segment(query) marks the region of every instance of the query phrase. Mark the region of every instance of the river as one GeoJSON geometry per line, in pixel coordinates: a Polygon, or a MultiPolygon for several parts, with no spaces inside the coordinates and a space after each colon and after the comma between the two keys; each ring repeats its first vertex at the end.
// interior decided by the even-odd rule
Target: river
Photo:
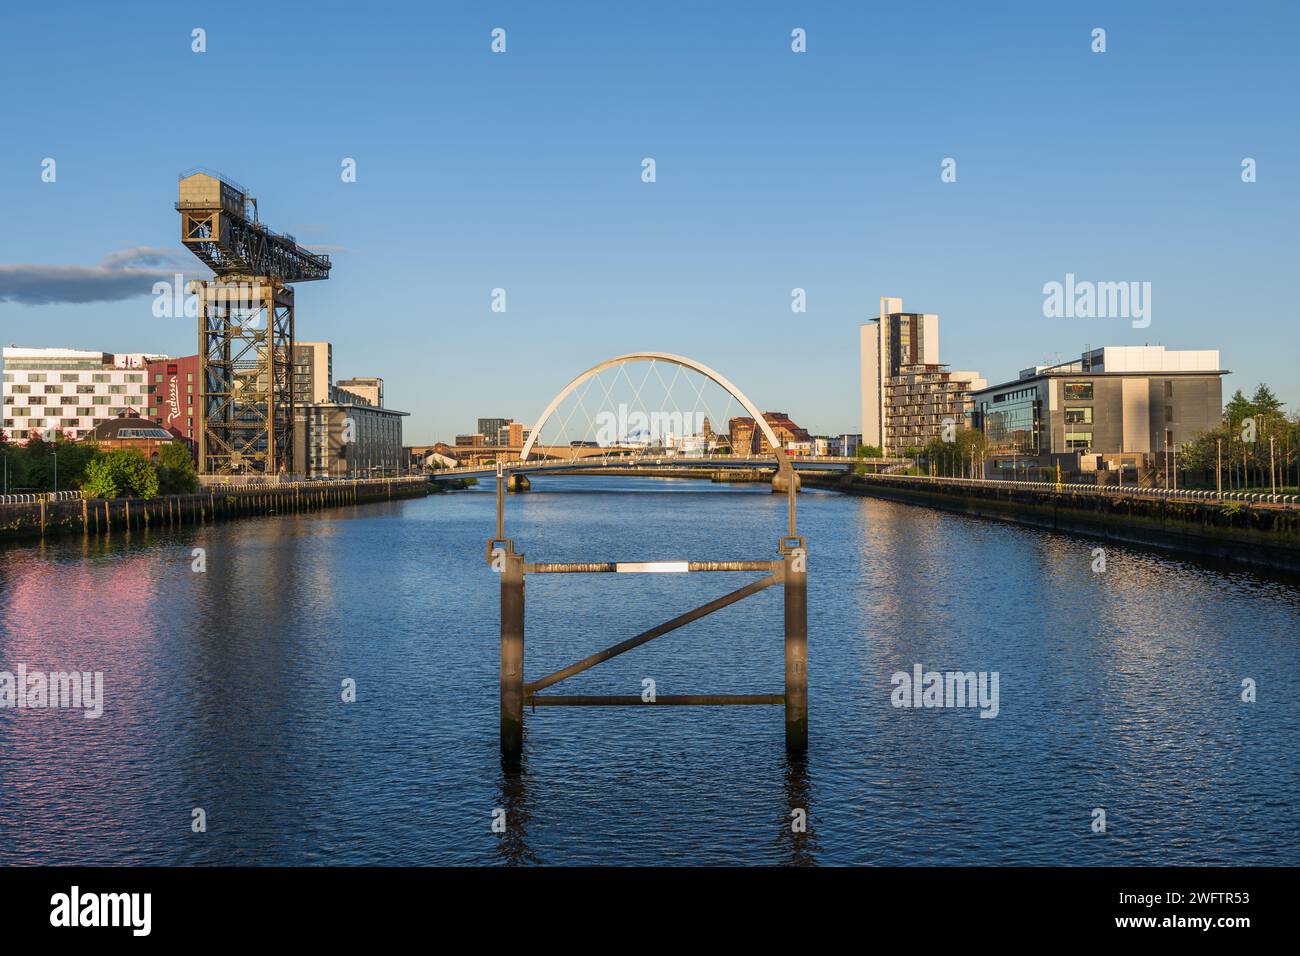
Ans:
{"type": "MultiPolygon", "coordinates": [[[[1289,581],[1137,549],[1107,546],[1105,572],[1094,571],[1097,542],[866,498],[810,490],[799,498],[799,527],[809,543],[810,749],[805,762],[786,758],[780,707],[543,708],[526,714],[525,756],[518,773],[502,767],[497,744],[498,580],[483,560],[495,502],[487,488],[294,516],[87,539],[73,536],[0,551],[0,670],[103,672],[103,716],[56,709],[0,709],[0,864],[86,864],[1291,864],[1300,863],[1300,591],[1289,581]],[[924,670],[998,673],[998,709],[894,707],[892,674],[924,670]],[[791,831],[796,810],[807,811],[807,832],[791,831]],[[492,832],[496,810],[504,811],[505,833],[492,832]],[[343,701],[345,682],[355,681],[356,702],[343,701]],[[1247,678],[1258,699],[1242,701],[1247,678]]],[[[771,559],[784,528],[785,500],[761,487],[682,480],[548,476],[508,502],[507,532],[530,561],[771,559]]],[[[638,694],[649,677],[659,694],[782,692],[781,588],[772,588],[563,683],[554,692],[638,694]]],[[[527,580],[527,677],[531,680],[754,579],[754,574],[534,575],[527,580]]]]}

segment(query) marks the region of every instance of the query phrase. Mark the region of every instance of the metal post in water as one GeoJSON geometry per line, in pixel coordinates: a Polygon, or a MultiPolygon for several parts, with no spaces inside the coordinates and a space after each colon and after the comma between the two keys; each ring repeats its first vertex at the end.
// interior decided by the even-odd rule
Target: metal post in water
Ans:
{"type": "Polygon", "coordinates": [[[786,750],[791,754],[801,754],[807,751],[808,725],[807,646],[807,556],[801,542],[799,547],[785,553],[783,573],[784,594],[785,712],[786,750]]]}
{"type": "Polygon", "coordinates": [[[504,555],[504,565],[501,572],[500,625],[500,745],[502,753],[508,756],[517,756],[522,752],[524,689],[523,669],[524,657],[524,583],[523,556],[509,552],[504,555]]]}

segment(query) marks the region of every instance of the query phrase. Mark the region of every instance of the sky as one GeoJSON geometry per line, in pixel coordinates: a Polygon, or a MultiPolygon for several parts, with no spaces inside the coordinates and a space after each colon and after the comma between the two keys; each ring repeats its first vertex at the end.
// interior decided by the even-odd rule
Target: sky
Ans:
{"type": "Polygon", "coordinates": [[[1300,13],[1297,3],[258,3],[83,3],[9,5],[0,32],[0,343],[193,355],[196,320],[153,316],[154,275],[201,271],[179,242],[177,175],[206,165],[249,187],[266,223],[332,255],[331,279],[296,286],[298,339],[332,341],[336,378],[377,374],[386,380],[386,404],[405,411],[407,444],[449,440],[487,416],[532,421],[570,378],[607,357],[642,349],[686,354],[721,371],[763,408],[783,410],[813,433],[859,432],[858,329],[886,294],[940,318],[940,360],[1001,383],[1026,366],[1077,356],[1085,346],[1155,344],[1220,351],[1227,395],[1265,380],[1292,409],[1300,408],[1300,340],[1295,282],[1300,214],[1300,59],[1293,54],[1300,13]],[[1127,318],[1045,318],[1044,284],[1076,280],[1152,283],[1150,326],[1136,329],[1127,318]],[[791,50],[793,29],[806,30],[806,53],[791,50]],[[806,290],[806,312],[791,311],[793,289],[806,290]],[[491,51],[493,29],[505,29],[505,53],[491,51]],[[206,52],[192,52],[194,28],[206,31],[206,52]],[[1256,182],[1242,182],[1243,159],[1255,160],[1256,182]],[[642,182],[643,159],[655,160],[655,182],[642,182]],[[956,182],[942,181],[944,159],[955,159],[956,182]],[[42,182],[44,159],[55,159],[56,181],[42,182]],[[506,311],[491,310],[496,288],[506,289],[506,311]],[[1093,29],[1105,29],[1105,52],[1094,52],[1093,29]],[[340,175],[347,158],[356,161],[355,183],[340,175]]]}

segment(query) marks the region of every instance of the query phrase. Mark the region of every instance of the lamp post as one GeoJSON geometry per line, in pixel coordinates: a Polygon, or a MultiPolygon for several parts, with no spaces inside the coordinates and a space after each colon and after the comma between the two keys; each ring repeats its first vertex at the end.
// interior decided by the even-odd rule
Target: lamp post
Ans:
{"type": "Polygon", "coordinates": [[[1277,492],[1277,487],[1275,466],[1274,445],[1274,436],[1270,435],[1269,439],[1270,447],[1270,475],[1272,492],[1275,496],[1277,492]]]}
{"type": "Polygon", "coordinates": [[[1216,492],[1221,498],[1222,494],[1222,466],[1221,443],[1221,439],[1216,439],[1216,492]]]}
{"type": "Polygon", "coordinates": [[[53,482],[53,491],[57,494],[58,488],[57,457],[57,449],[51,453],[54,461],[53,482]]]}

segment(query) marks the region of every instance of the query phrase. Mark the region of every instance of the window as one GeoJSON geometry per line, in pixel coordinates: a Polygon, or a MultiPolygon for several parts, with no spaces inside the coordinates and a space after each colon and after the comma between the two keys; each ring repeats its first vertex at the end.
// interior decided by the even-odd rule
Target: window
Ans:
{"type": "Polygon", "coordinates": [[[1066,401],[1089,401],[1093,400],[1093,383],[1089,382],[1066,382],[1064,385],[1064,397],[1066,401]]]}
{"type": "Polygon", "coordinates": [[[98,374],[92,374],[92,382],[102,384],[111,382],[111,376],[106,373],[100,373],[98,374]]]}
{"type": "Polygon", "coordinates": [[[163,380],[163,375],[160,373],[154,373],[154,383],[161,383],[163,380]]]}
{"type": "Polygon", "coordinates": [[[93,409],[89,407],[78,407],[77,414],[81,417],[93,417],[94,413],[93,409]]]}
{"type": "Polygon", "coordinates": [[[1167,401],[1173,398],[1173,384],[1172,380],[1165,380],[1164,385],[1164,394],[1167,401]]]}
{"type": "Polygon", "coordinates": [[[111,395],[117,395],[126,394],[126,384],[110,384],[108,388],[108,393],[111,395]]]}
{"type": "Polygon", "coordinates": [[[1172,405],[1165,404],[1164,409],[1164,421],[1171,424],[1174,420],[1173,409],[1172,405]]]}
{"type": "Polygon", "coordinates": [[[96,395],[92,397],[92,404],[97,405],[108,405],[111,400],[109,396],[105,395],[96,395]]]}
{"type": "Polygon", "coordinates": [[[60,376],[60,382],[67,383],[77,383],[80,379],[78,373],[62,373],[60,376]]]}
{"type": "Polygon", "coordinates": [[[1064,411],[1064,419],[1067,424],[1093,424],[1093,411],[1092,407],[1080,407],[1078,408],[1066,408],[1064,411]]]}
{"type": "Polygon", "coordinates": [[[27,379],[29,383],[45,383],[48,377],[43,373],[29,373],[27,379]]]}
{"type": "Polygon", "coordinates": [[[30,385],[20,384],[15,384],[12,389],[13,394],[30,394],[30,385]]]}
{"type": "Polygon", "coordinates": [[[139,383],[143,382],[144,378],[143,374],[133,373],[132,374],[128,374],[124,377],[124,381],[128,383],[139,383]]]}
{"type": "Polygon", "coordinates": [[[76,394],[94,394],[95,390],[94,385],[80,384],[76,386],[76,394]]]}
{"type": "Polygon", "coordinates": [[[44,393],[48,395],[52,394],[56,395],[62,393],[62,385],[44,385],[44,393]]]}
{"type": "Polygon", "coordinates": [[[187,382],[193,382],[193,373],[187,373],[187,382]]]}
{"type": "Polygon", "coordinates": [[[1086,450],[1092,445],[1092,432],[1066,432],[1065,437],[1066,445],[1067,449],[1076,450],[1086,450]]]}

